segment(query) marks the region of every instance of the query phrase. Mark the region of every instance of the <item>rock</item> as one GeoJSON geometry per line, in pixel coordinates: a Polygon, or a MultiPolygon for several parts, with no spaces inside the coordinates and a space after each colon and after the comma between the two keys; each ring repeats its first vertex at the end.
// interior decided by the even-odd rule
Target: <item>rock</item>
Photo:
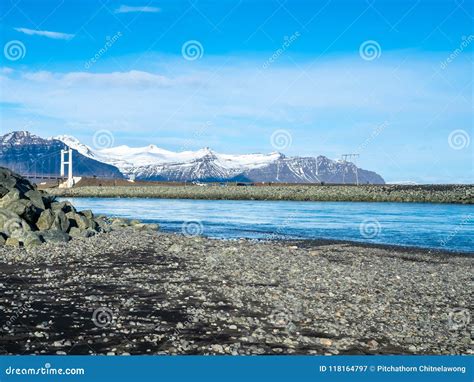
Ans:
{"type": "Polygon", "coordinates": [[[82,237],[82,230],[77,227],[71,227],[69,231],[69,235],[72,237],[82,237]]]}
{"type": "Polygon", "coordinates": [[[94,219],[94,215],[92,211],[90,210],[85,210],[78,213],[80,214],[91,220],[94,219]]]}
{"type": "Polygon", "coordinates": [[[137,220],[132,220],[121,218],[110,219],[104,216],[95,218],[93,212],[89,210],[78,212],[69,201],[56,202],[53,197],[38,189],[27,180],[5,168],[0,167],[0,245],[7,245],[17,247],[22,246],[26,248],[32,247],[45,242],[67,242],[73,237],[89,238],[100,232],[109,232],[113,229],[131,226],[139,230],[158,229],[158,225],[146,225],[137,220]]]}
{"type": "Polygon", "coordinates": [[[25,231],[30,231],[31,229],[28,223],[17,215],[11,211],[0,208],[0,230],[7,236],[18,235],[25,231]]]}
{"type": "Polygon", "coordinates": [[[74,208],[71,203],[67,201],[62,201],[64,202],[55,202],[51,203],[51,209],[56,212],[57,211],[61,211],[65,213],[71,212],[71,211],[75,212],[74,208]]]}
{"type": "Polygon", "coordinates": [[[182,247],[179,245],[175,243],[173,244],[168,248],[168,252],[177,253],[181,252],[182,251],[182,247]]]}
{"type": "Polygon", "coordinates": [[[30,190],[25,193],[25,196],[33,203],[35,207],[39,209],[44,210],[46,209],[43,199],[43,194],[40,192],[36,190],[30,190]]]}
{"type": "Polygon", "coordinates": [[[71,211],[71,212],[66,213],[66,217],[69,219],[71,226],[76,227],[77,227],[81,230],[85,230],[85,229],[89,228],[90,224],[89,220],[86,217],[79,214],[75,212],[71,211]]]}
{"type": "Polygon", "coordinates": [[[320,338],[319,341],[323,346],[327,346],[328,347],[332,345],[333,341],[329,339],[325,338],[320,338]]]}
{"type": "Polygon", "coordinates": [[[223,353],[224,351],[224,349],[222,345],[217,344],[213,344],[212,346],[211,344],[211,348],[213,352],[218,353],[223,353]]]}
{"type": "Polygon", "coordinates": [[[71,236],[67,233],[59,230],[50,230],[46,231],[39,231],[38,233],[40,236],[46,243],[51,242],[68,242],[70,239],[72,235],[71,236]]]}
{"type": "Polygon", "coordinates": [[[21,199],[12,202],[5,206],[5,208],[13,212],[17,215],[21,217],[30,223],[34,224],[40,215],[41,210],[34,205],[30,200],[25,199],[21,199]]]}
{"type": "Polygon", "coordinates": [[[376,349],[378,346],[379,345],[377,341],[373,340],[369,340],[367,344],[370,349],[376,349]]]}
{"type": "Polygon", "coordinates": [[[112,221],[112,227],[127,227],[129,225],[127,220],[122,218],[114,218],[112,221]]]}
{"type": "Polygon", "coordinates": [[[6,246],[19,247],[20,247],[20,240],[18,238],[14,238],[10,237],[6,240],[5,244],[6,246]]]}
{"type": "Polygon", "coordinates": [[[52,227],[50,228],[60,230],[64,232],[67,232],[69,228],[70,224],[68,218],[67,218],[65,213],[61,210],[57,210],[56,212],[55,210],[55,216],[52,227]]]}
{"type": "Polygon", "coordinates": [[[50,229],[54,222],[55,218],[52,211],[50,210],[46,210],[42,212],[41,212],[40,216],[37,221],[36,224],[37,228],[42,231],[50,229]]]}
{"type": "Polygon", "coordinates": [[[22,243],[25,248],[28,248],[40,245],[42,244],[42,241],[40,237],[36,232],[30,232],[25,232],[19,239],[22,243]]]}
{"type": "Polygon", "coordinates": [[[159,225],[157,224],[152,224],[142,223],[136,220],[134,220],[130,221],[130,223],[131,227],[137,230],[157,230],[159,229],[159,225]]]}
{"type": "Polygon", "coordinates": [[[4,208],[0,208],[0,230],[1,230],[8,234],[10,233],[4,231],[9,230],[8,229],[8,227],[12,222],[20,219],[18,215],[17,215],[13,212],[9,210],[4,208]]]}
{"type": "Polygon", "coordinates": [[[7,204],[4,204],[4,208],[14,213],[15,214],[20,216],[24,214],[27,208],[28,203],[32,203],[31,202],[24,199],[22,200],[18,199],[11,202],[7,204]]]}

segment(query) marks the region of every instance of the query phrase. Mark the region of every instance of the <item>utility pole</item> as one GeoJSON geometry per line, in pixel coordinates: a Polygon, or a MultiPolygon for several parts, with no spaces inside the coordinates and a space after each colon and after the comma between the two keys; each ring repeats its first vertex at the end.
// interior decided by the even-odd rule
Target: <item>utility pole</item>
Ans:
{"type": "Polygon", "coordinates": [[[61,161],[60,176],[63,177],[65,176],[65,165],[67,164],[68,166],[68,172],[67,187],[70,188],[73,186],[72,162],[72,149],[70,148],[67,150],[61,150],[61,161]],[[68,158],[67,162],[65,160],[65,154],[67,154],[68,158]]]}
{"type": "MultiPolygon", "coordinates": [[[[356,159],[361,155],[357,153],[350,153],[348,154],[342,154],[342,161],[345,163],[347,163],[348,159],[350,162],[353,157],[355,159],[351,162],[353,162],[355,166],[355,170],[356,184],[359,185],[358,173],[358,169],[356,163],[356,159]]],[[[345,185],[345,172],[343,172],[343,182],[345,185]]]]}

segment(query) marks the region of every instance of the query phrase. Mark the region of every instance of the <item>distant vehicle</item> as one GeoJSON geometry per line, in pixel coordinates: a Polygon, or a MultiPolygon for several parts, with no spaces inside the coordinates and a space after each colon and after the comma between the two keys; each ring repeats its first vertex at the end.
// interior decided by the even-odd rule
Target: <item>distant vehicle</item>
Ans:
{"type": "Polygon", "coordinates": [[[200,182],[196,181],[192,182],[193,185],[202,186],[207,186],[207,184],[205,183],[200,182]]]}

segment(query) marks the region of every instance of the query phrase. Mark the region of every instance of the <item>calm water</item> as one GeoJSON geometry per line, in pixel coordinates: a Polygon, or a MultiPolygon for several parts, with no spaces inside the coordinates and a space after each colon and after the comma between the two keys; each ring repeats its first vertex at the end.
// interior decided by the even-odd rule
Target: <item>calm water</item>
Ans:
{"type": "Polygon", "coordinates": [[[204,236],[223,238],[273,238],[332,239],[424,247],[466,252],[474,252],[474,207],[465,205],[422,204],[414,203],[310,202],[278,201],[218,201],[196,200],[155,199],[79,198],[68,198],[79,209],[91,209],[96,213],[138,219],[148,222],[160,223],[162,231],[180,232],[184,230],[191,234],[202,232],[204,236]]]}

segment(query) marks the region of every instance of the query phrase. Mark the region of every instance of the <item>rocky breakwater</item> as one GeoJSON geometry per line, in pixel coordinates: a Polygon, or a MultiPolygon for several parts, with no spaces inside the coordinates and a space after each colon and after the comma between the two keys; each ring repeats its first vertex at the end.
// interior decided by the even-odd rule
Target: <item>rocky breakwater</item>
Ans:
{"type": "Polygon", "coordinates": [[[157,225],[149,225],[143,224],[138,221],[116,218],[112,219],[104,216],[94,216],[91,210],[78,211],[67,201],[57,202],[54,197],[39,190],[26,179],[5,168],[0,167],[0,245],[29,248],[47,242],[67,242],[75,237],[90,237],[100,233],[106,233],[118,227],[132,226],[138,229],[157,229],[157,225]]]}

